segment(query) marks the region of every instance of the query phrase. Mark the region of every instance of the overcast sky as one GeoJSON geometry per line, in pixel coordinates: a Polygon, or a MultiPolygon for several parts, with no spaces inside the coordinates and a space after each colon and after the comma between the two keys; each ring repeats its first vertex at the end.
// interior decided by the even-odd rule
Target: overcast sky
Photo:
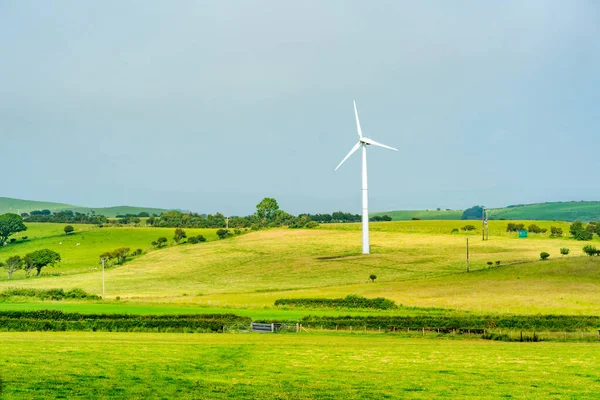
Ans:
{"type": "Polygon", "coordinates": [[[334,168],[357,141],[352,102],[356,98],[364,134],[397,149],[368,148],[370,211],[397,209],[466,208],[477,203],[491,207],[519,203],[568,200],[599,200],[600,86],[600,1],[471,1],[467,2],[385,1],[45,1],[1,0],[0,5],[0,154],[3,168],[0,196],[63,202],[87,206],[136,205],[247,215],[263,197],[275,197],[287,212],[360,211],[360,158],[358,153],[334,173],[334,168]]]}

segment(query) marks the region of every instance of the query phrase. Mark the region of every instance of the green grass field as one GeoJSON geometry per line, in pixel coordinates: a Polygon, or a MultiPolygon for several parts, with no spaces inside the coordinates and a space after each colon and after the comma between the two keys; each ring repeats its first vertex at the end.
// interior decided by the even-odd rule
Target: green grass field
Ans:
{"type": "Polygon", "coordinates": [[[596,398],[600,390],[600,347],[595,343],[507,343],[476,340],[410,339],[388,334],[282,334],[276,335],[244,334],[45,333],[0,333],[0,375],[3,382],[4,399],[70,398],[94,399],[101,398],[236,398],[245,399],[268,398],[328,398],[343,399],[382,398],[577,398],[596,398]]]}
{"type": "MultiPolygon", "coordinates": [[[[600,201],[573,201],[571,202],[553,202],[513,206],[501,208],[489,209],[488,211],[490,219],[526,220],[571,221],[600,221],[600,201]]],[[[411,220],[413,218],[418,218],[422,220],[460,220],[463,210],[395,210],[391,211],[375,212],[369,215],[374,216],[388,215],[395,221],[411,220]]]]}
{"type": "MultiPolygon", "coordinates": [[[[272,306],[276,299],[284,297],[340,297],[354,293],[369,297],[382,296],[404,305],[516,313],[600,313],[598,259],[584,256],[581,249],[585,243],[566,238],[550,238],[546,235],[535,235],[525,240],[505,232],[506,221],[491,221],[490,240],[483,242],[477,232],[450,234],[451,228],[463,226],[464,221],[408,221],[372,224],[372,256],[360,256],[360,224],[332,224],[313,230],[271,229],[228,239],[195,245],[181,245],[150,252],[120,267],[112,268],[106,271],[106,290],[108,297],[145,302],[180,302],[205,306],[254,308],[272,306]],[[471,273],[466,274],[465,247],[467,236],[470,240],[471,273]],[[551,253],[550,261],[538,261],[541,250],[551,253]],[[561,247],[571,248],[571,254],[564,258],[558,254],[561,247]],[[488,269],[487,261],[501,261],[501,267],[488,269]],[[378,276],[376,283],[370,283],[368,277],[372,272],[378,276]]],[[[0,249],[0,258],[47,246],[61,253],[64,261],[55,271],[78,271],[86,273],[0,281],[0,287],[72,288],[78,287],[95,294],[101,293],[101,273],[97,268],[97,257],[101,252],[125,245],[133,247],[146,245],[158,235],[171,233],[171,229],[143,228],[94,228],[79,232],[59,246],[61,225],[38,224],[29,231],[37,238],[36,229],[48,236],[0,249]]],[[[567,229],[567,223],[537,222],[542,227],[557,225],[567,229]]],[[[214,240],[214,233],[202,231],[204,235],[214,240]]]]}
{"type": "MultiPolygon", "coordinates": [[[[128,247],[132,250],[140,248],[145,252],[152,251],[151,242],[162,236],[173,242],[174,228],[118,227],[99,228],[94,225],[73,225],[76,231],[66,237],[63,230],[65,224],[41,223],[27,223],[28,230],[15,235],[17,242],[4,247],[0,247],[0,262],[14,255],[23,256],[32,251],[46,248],[56,251],[61,255],[62,261],[59,268],[48,267],[43,273],[59,273],[67,274],[93,271],[99,267],[99,255],[107,251],[111,251],[121,247],[128,247]],[[25,241],[19,240],[24,236],[29,238],[25,241]]],[[[202,234],[208,241],[217,240],[216,229],[186,229],[188,236],[202,234]]],[[[17,280],[25,276],[21,270],[12,277],[17,280]]],[[[0,276],[0,280],[6,280],[6,276],[0,276]]]]}

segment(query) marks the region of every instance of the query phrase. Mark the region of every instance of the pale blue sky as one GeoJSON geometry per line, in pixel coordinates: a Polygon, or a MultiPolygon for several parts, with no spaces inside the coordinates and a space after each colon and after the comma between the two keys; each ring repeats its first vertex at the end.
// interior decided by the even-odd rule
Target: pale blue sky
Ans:
{"type": "Polygon", "coordinates": [[[292,212],[360,211],[360,157],[355,156],[336,172],[332,171],[357,140],[351,100],[356,99],[364,132],[372,138],[400,149],[398,153],[378,148],[369,148],[370,210],[396,209],[465,208],[475,204],[494,206],[542,201],[600,199],[598,143],[600,128],[600,3],[595,1],[471,1],[465,2],[341,1],[215,1],[211,2],[95,1],[2,1],[0,7],[0,153],[4,168],[0,196],[56,201],[92,206],[127,204],[247,214],[263,196],[276,197],[283,209],[292,212]]]}

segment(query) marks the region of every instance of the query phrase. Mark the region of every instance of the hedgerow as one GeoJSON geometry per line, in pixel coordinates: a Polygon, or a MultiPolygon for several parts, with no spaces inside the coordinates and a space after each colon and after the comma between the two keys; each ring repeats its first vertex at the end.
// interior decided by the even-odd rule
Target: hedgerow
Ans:
{"type": "Polygon", "coordinates": [[[84,331],[137,332],[222,332],[225,325],[251,323],[251,318],[239,316],[232,314],[204,314],[192,315],[188,314],[174,315],[142,315],[120,314],[91,314],[67,313],[57,310],[37,310],[33,311],[0,311],[0,330],[7,331],[84,331]]]}
{"type": "Polygon", "coordinates": [[[481,331],[492,328],[534,330],[532,329],[563,330],[569,331],[581,329],[600,328],[600,316],[537,315],[481,315],[467,314],[465,315],[431,315],[409,316],[305,316],[300,322],[305,325],[321,326],[328,329],[357,327],[366,327],[370,329],[431,329],[440,329],[440,331],[463,330],[481,331]]]}
{"type": "Polygon", "coordinates": [[[83,299],[90,300],[98,300],[102,297],[92,294],[90,294],[81,289],[76,288],[66,291],[60,288],[52,289],[17,288],[8,288],[0,293],[0,300],[15,297],[28,297],[37,298],[43,300],[83,299]]]}
{"type": "Polygon", "coordinates": [[[276,306],[310,307],[337,308],[353,308],[376,309],[386,310],[396,308],[396,305],[394,301],[380,297],[371,299],[356,295],[349,295],[343,298],[306,298],[284,299],[279,299],[274,302],[276,306]]]}

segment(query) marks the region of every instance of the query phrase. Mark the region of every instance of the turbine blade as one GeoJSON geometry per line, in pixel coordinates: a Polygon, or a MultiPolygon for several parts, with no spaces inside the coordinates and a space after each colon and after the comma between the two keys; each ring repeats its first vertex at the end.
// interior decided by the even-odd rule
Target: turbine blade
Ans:
{"type": "Polygon", "coordinates": [[[380,143],[368,138],[364,138],[363,141],[364,142],[368,144],[380,147],[386,148],[391,150],[398,151],[398,149],[380,143]]]}
{"type": "Polygon", "coordinates": [[[354,146],[341,162],[338,165],[335,169],[334,171],[338,169],[352,154],[358,150],[361,144],[360,142],[359,142],[354,145],[354,146]]]}
{"type": "Polygon", "coordinates": [[[361,139],[363,138],[362,132],[360,124],[357,109],[355,100],[354,102],[354,107],[356,122],[358,134],[361,139]]]}

